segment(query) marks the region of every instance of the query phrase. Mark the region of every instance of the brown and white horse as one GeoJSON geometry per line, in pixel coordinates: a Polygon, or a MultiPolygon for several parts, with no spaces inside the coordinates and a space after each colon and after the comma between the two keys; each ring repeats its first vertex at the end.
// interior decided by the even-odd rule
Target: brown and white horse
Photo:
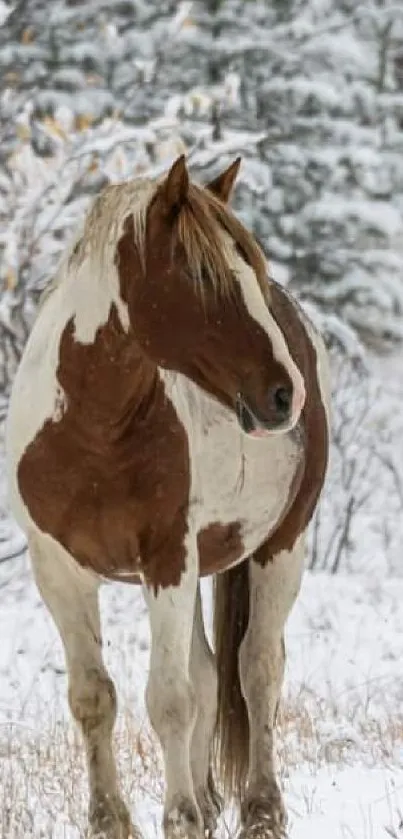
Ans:
{"type": "Polygon", "coordinates": [[[146,697],[150,719],[163,749],[166,780],[164,823],[166,839],[199,839],[214,827],[219,807],[212,771],[214,742],[219,784],[228,796],[236,795],[241,807],[243,836],[284,837],[286,817],[275,770],[274,728],[284,669],[284,624],[300,587],[306,531],[325,477],[328,448],[326,358],[321,340],[296,303],[268,277],[267,263],[255,240],[226,206],[240,165],[238,160],[205,188],[190,182],[184,157],[179,158],[164,178],[135,180],[106,188],[91,207],[82,234],[66,257],[40,309],[15,380],[8,418],[8,467],[13,510],[28,539],[36,582],[59,630],[66,654],[71,712],[82,727],[89,771],[91,836],[125,839],[136,832],[119,791],[111,740],[116,711],[115,688],[103,664],[97,589],[104,577],[142,584],[149,611],[152,639],[150,671],[146,697]],[[198,577],[215,574],[215,656],[206,642],[198,577]]]}

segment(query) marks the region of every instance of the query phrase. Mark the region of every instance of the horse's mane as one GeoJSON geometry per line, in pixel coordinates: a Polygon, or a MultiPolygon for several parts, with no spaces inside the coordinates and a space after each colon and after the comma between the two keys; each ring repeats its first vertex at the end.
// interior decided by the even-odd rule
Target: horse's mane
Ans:
{"type": "MultiPolygon", "coordinates": [[[[231,244],[227,239],[228,235],[244,260],[254,271],[265,299],[269,301],[270,295],[266,261],[262,251],[255,239],[225,204],[206,188],[190,183],[186,199],[173,222],[173,243],[178,242],[182,246],[191,277],[202,296],[206,286],[206,281],[210,282],[218,295],[229,297],[234,287],[234,262],[231,244]]],[[[96,199],[85,221],[83,234],[75,248],[70,253],[69,264],[82,261],[84,243],[93,243],[93,253],[97,253],[102,261],[109,262],[107,252],[112,253],[109,249],[122,229],[121,225],[130,216],[133,221],[134,240],[144,266],[146,258],[146,230],[148,209],[162,187],[161,183],[145,178],[107,186],[96,199]]]]}
{"type": "Polygon", "coordinates": [[[234,270],[229,249],[226,245],[223,230],[230,236],[244,260],[251,266],[255,273],[264,296],[268,299],[268,285],[266,260],[257,242],[236,217],[212,192],[191,183],[186,201],[180,211],[175,224],[178,238],[184,250],[191,274],[202,293],[206,277],[213,285],[218,294],[230,295],[234,282],[234,270]]]}
{"type": "MultiPolygon", "coordinates": [[[[263,252],[254,238],[223,202],[221,202],[209,189],[190,183],[186,199],[173,223],[173,238],[182,245],[191,276],[202,295],[206,281],[211,282],[217,294],[229,296],[234,286],[234,266],[224,232],[232,239],[241,255],[254,271],[265,299],[269,299],[269,290],[266,261],[263,252]]],[[[143,204],[133,216],[134,236],[141,260],[145,263],[147,202],[143,204]]],[[[161,187],[159,184],[151,200],[155,200],[161,187]]]]}

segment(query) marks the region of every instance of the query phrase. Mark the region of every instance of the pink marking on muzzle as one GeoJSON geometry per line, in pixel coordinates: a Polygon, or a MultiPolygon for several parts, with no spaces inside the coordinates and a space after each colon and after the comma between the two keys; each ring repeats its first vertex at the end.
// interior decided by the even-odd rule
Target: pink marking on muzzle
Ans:
{"type": "Polygon", "coordinates": [[[262,428],[259,428],[249,432],[248,436],[256,438],[260,438],[269,437],[273,435],[273,432],[262,428]]]}

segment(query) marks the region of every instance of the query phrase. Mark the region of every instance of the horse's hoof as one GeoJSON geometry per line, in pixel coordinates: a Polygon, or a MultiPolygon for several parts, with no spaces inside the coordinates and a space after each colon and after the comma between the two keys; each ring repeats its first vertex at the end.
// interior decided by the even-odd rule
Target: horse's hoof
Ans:
{"type": "Polygon", "coordinates": [[[287,817],[281,797],[276,795],[271,802],[254,801],[250,802],[244,817],[244,824],[240,832],[238,839],[288,839],[287,829],[287,817]]]}
{"type": "Polygon", "coordinates": [[[204,834],[201,815],[196,806],[189,799],[181,799],[172,803],[169,809],[164,815],[164,829],[165,839],[202,839],[204,834]]]}
{"type": "Polygon", "coordinates": [[[243,827],[238,835],[238,839],[288,839],[288,836],[285,825],[281,825],[277,823],[272,819],[268,817],[267,819],[260,819],[243,827]]]}
{"type": "Polygon", "coordinates": [[[90,824],[89,839],[142,839],[140,831],[132,825],[129,813],[123,802],[119,799],[112,797],[100,800],[91,806],[89,820],[90,824]]]}

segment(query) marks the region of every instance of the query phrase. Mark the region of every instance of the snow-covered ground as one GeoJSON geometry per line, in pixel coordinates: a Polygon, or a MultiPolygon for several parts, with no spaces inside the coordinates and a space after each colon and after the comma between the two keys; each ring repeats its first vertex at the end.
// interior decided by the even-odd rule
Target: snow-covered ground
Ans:
{"type": "MultiPolygon", "coordinates": [[[[289,622],[287,635],[288,659],[286,686],[280,722],[279,758],[290,818],[290,839],[378,839],[403,836],[403,609],[403,581],[399,579],[306,574],[300,597],[289,622]]],[[[66,713],[66,684],[63,657],[58,637],[33,583],[26,558],[0,564],[0,835],[6,839],[81,839],[85,825],[86,783],[79,737],[66,713]]],[[[149,732],[143,697],[148,665],[149,635],[146,612],[140,591],[129,586],[106,584],[101,593],[106,660],[118,687],[120,711],[116,734],[123,788],[147,837],[160,835],[162,781],[158,749],[149,732]]],[[[227,814],[222,826],[222,836],[232,835],[231,814],[227,814]]],[[[209,614],[209,593],[206,589],[205,604],[209,614]]]]}
{"type": "MultiPolygon", "coordinates": [[[[361,530],[357,547],[362,573],[348,575],[306,574],[299,599],[287,627],[288,664],[278,741],[279,762],[290,818],[290,839],[403,839],[403,577],[388,576],[370,527],[361,530]]],[[[33,582],[26,557],[2,561],[20,553],[25,539],[8,515],[0,430],[0,839],[84,839],[87,791],[81,742],[67,711],[65,667],[60,642],[33,582]]],[[[118,688],[120,711],[115,733],[123,791],[147,839],[161,836],[162,769],[158,747],[150,732],[143,703],[149,656],[149,635],[146,611],[140,592],[128,585],[104,585],[101,596],[106,660],[118,688]]],[[[373,368],[389,387],[394,381],[400,385],[401,356],[373,368]]],[[[233,814],[227,812],[222,822],[220,839],[228,839],[237,832],[233,814]]],[[[400,562],[399,517],[393,520],[397,555],[388,565],[399,573],[400,562]]],[[[396,453],[402,439],[396,435],[395,464],[402,460],[396,453]]],[[[393,511],[383,507],[380,522],[393,511]]],[[[209,597],[206,589],[206,615],[209,619],[209,597]]]]}

